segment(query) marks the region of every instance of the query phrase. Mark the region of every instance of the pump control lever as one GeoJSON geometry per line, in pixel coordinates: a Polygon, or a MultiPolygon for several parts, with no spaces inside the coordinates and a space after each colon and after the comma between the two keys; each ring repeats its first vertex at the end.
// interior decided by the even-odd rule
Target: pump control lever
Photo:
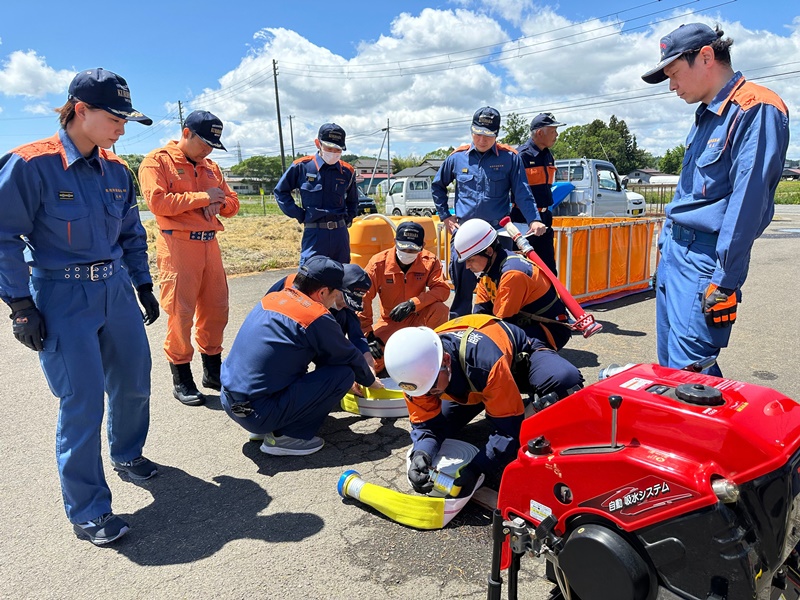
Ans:
{"type": "Polygon", "coordinates": [[[618,414],[617,412],[623,400],[622,396],[618,395],[610,395],[608,399],[612,410],[612,418],[611,441],[611,448],[615,449],[619,447],[617,444],[617,420],[618,414]]]}

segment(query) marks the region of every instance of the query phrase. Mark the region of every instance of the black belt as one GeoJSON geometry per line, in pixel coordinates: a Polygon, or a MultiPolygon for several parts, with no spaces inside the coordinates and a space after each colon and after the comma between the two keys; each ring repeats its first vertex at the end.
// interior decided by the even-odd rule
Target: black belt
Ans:
{"type": "Polygon", "coordinates": [[[684,227],[673,222],[671,226],[671,232],[673,239],[690,243],[695,242],[706,245],[711,245],[716,246],[718,238],[718,233],[713,233],[703,232],[684,227]]]}
{"type": "Polygon", "coordinates": [[[85,265],[74,265],[60,269],[46,269],[33,267],[31,271],[33,277],[52,280],[89,281],[97,281],[107,279],[116,273],[120,268],[120,259],[110,261],[103,261],[85,265]]]}
{"type": "Polygon", "coordinates": [[[195,231],[173,230],[162,230],[162,234],[171,235],[177,238],[198,241],[209,241],[214,239],[216,234],[215,230],[207,231],[195,231]]]}
{"type": "Polygon", "coordinates": [[[323,229],[332,230],[337,228],[346,226],[346,222],[342,219],[337,221],[322,221],[318,222],[304,223],[306,228],[318,228],[323,229]]]}

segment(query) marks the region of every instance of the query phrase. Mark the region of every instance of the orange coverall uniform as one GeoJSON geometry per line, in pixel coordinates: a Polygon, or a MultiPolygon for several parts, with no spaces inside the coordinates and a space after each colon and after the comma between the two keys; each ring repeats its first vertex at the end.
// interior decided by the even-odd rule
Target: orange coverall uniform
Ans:
{"type": "Polygon", "coordinates": [[[191,329],[196,316],[195,340],[201,353],[211,355],[220,354],[222,350],[223,332],[228,320],[228,289],[216,233],[225,229],[218,218],[205,218],[203,208],[209,206],[211,200],[205,190],[218,187],[225,193],[225,200],[220,212],[220,216],[233,217],[239,210],[239,198],[227,185],[217,164],[206,158],[195,165],[187,159],[174,140],[164,147],[154,150],[145,157],[139,168],[140,187],[150,210],[155,216],[160,232],[156,239],[157,262],[160,278],[161,307],[168,315],[167,331],[164,348],[168,361],[174,364],[189,363],[192,358],[191,329]]]}
{"type": "MultiPolygon", "coordinates": [[[[426,326],[434,329],[449,319],[449,309],[444,302],[449,296],[451,290],[443,277],[441,263],[432,252],[423,249],[405,273],[398,262],[394,247],[374,255],[367,264],[365,271],[373,282],[363,301],[363,310],[359,315],[363,331],[366,336],[372,331],[384,344],[393,333],[401,328],[415,326],[426,326]],[[407,318],[399,322],[392,321],[389,314],[394,307],[408,300],[414,301],[415,309],[407,318]],[[372,301],[377,293],[380,299],[380,318],[373,324],[372,301]]],[[[383,369],[382,359],[376,361],[377,370],[383,369]]]]}

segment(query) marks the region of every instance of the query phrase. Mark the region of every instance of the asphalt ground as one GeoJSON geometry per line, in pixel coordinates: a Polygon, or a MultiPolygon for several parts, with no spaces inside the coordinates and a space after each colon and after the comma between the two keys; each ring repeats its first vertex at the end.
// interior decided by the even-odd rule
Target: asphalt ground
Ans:
{"type": "MultiPolygon", "coordinates": [[[[485,598],[491,548],[489,512],[472,503],[443,530],[423,532],[404,527],[351,500],[341,500],[335,488],[342,471],[356,468],[367,481],[405,492],[404,456],[409,444],[407,419],[383,420],[333,412],[320,433],[327,443],[321,452],[307,457],[271,457],[263,454],[221,410],[218,395],[212,394],[204,407],[184,407],[172,398],[170,373],[161,348],[167,319],[163,317],[147,330],[153,355],[151,427],[145,453],[160,465],[159,476],[137,485],[112,471],[106,456],[106,472],[114,498],[114,510],[133,525],[129,535],[103,549],[77,539],[64,515],[54,456],[54,436],[58,405],[46,386],[36,355],[14,340],[8,323],[0,337],[0,598],[234,598],[385,599],[485,598]]],[[[800,250],[800,207],[779,207],[776,219],[756,244],[730,346],[719,360],[726,377],[768,386],[800,401],[797,301],[800,296],[797,261],[800,250]]],[[[576,335],[562,354],[581,369],[588,384],[596,381],[599,368],[614,363],[655,361],[654,300],[651,291],[591,308],[604,330],[588,340],[576,335]]],[[[228,347],[245,316],[274,281],[286,274],[286,270],[230,279],[231,317],[226,333],[228,347]]],[[[534,558],[523,559],[519,597],[545,599],[552,586],[543,579],[544,567],[534,558]]],[[[479,419],[467,428],[466,439],[478,440],[487,430],[479,419]]],[[[200,373],[199,356],[192,364],[196,375],[200,373]]]]}

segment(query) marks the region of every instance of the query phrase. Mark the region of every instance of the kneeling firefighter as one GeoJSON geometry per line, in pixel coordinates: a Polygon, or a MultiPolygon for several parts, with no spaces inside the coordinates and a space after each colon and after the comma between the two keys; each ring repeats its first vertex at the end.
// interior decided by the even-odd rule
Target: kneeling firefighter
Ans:
{"type": "Polygon", "coordinates": [[[390,337],[385,348],[385,365],[389,374],[404,391],[411,422],[412,451],[408,476],[416,492],[427,493],[433,486],[430,476],[431,462],[445,439],[453,436],[483,410],[494,428],[485,446],[461,473],[454,483],[462,488],[459,497],[471,494],[480,474],[500,473],[517,454],[520,429],[524,416],[525,407],[520,390],[541,396],[554,391],[560,399],[583,385],[583,379],[578,369],[539,341],[528,337],[522,329],[487,315],[467,315],[445,323],[435,330],[425,327],[403,328],[390,337]]]}
{"type": "Polygon", "coordinates": [[[510,250],[504,249],[499,240],[497,231],[487,222],[481,219],[471,219],[463,224],[456,232],[453,243],[458,262],[465,262],[467,268],[479,277],[473,313],[490,314],[522,328],[528,336],[539,340],[554,350],[560,350],[571,337],[566,308],[549,279],[532,261],[510,250]]]}

